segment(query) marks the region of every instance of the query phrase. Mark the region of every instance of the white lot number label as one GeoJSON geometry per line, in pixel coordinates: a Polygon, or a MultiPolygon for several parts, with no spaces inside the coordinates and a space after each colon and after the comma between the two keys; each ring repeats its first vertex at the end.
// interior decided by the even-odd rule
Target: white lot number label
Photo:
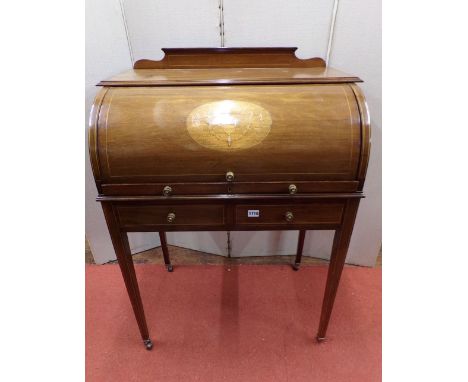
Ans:
{"type": "Polygon", "coordinates": [[[259,217],[260,213],[259,215],[259,210],[248,210],[248,217],[251,218],[255,218],[259,217]]]}

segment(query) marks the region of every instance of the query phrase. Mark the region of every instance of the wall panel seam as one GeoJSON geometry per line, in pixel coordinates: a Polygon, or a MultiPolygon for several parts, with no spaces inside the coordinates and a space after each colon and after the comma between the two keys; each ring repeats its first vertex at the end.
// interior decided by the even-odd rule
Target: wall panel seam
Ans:
{"type": "Polygon", "coordinates": [[[339,2],[339,0],[334,0],[332,15],[329,34],[326,57],[325,61],[327,66],[329,65],[329,61],[333,44],[335,26],[335,22],[336,20],[339,2]]]}
{"type": "Polygon", "coordinates": [[[126,37],[129,52],[131,63],[132,67],[134,63],[134,58],[133,51],[129,36],[128,26],[125,11],[124,4],[124,0],[119,0],[119,1],[121,12],[122,19],[124,26],[126,37]]]}
{"type": "Polygon", "coordinates": [[[220,40],[220,46],[223,47],[225,46],[225,40],[224,21],[224,5],[223,0],[219,0],[219,20],[220,40]]]}

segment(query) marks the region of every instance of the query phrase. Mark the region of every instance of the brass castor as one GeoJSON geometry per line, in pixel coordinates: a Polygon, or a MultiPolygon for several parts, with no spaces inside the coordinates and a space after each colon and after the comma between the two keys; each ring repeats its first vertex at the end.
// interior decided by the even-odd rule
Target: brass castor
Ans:
{"type": "Polygon", "coordinates": [[[321,343],[325,341],[326,338],[324,337],[319,337],[317,334],[316,338],[317,342],[321,343]]]}
{"type": "Polygon", "coordinates": [[[296,263],[292,265],[292,267],[294,271],[298,271],[300,267],[300,263],[296,263]]]}
{"type": "Polygon", "coordinates": [[[174,265],[170,264],[168,265],[167,266],[167,271],[169,272],[173,272],[173,266],[174,265]]]}
{"type": "Polygon", "coordinates": [[[148,339],[143,341],[145,346],[146,350],[151,350],[153,348],[153,344],[151,340],[152,339],[148,339]]]}

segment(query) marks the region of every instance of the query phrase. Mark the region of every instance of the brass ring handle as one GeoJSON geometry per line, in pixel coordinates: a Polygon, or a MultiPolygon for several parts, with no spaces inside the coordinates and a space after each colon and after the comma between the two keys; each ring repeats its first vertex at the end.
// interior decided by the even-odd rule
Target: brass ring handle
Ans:
{"type": "Polygon", "coordinates": [[[228,171],[226,174],[226,179],[228,182],[232,182],[234,180],[234,176],[235,177],[233,172],[232,171],[228,171]]]}
{"type": "Polygon", "coordinates": [[[288,210],[285,214],[285,219],[288,223],[289,222],[293,221],[294,217],[293,213],[289,211],[288,210]]]}
{"type": "Polygon", "coordinates": [[[296,194],[297,192],[297,186],[293,184],[290,184],[289,187],[289,193],[292,194],[296,194]]]}
{"type": "Polygon", "coordinates": [[[165,186],[163,189],[163,195],[166,196],[170,196],[172,193],[172,188],[169,186],[165,186]]]}
{"type": "Polygon", "coordinates": [[[167,216],[167,221],[168,223],[172,223],[174,222],[176,217],[175,213],[169,213],[167,216]]]}

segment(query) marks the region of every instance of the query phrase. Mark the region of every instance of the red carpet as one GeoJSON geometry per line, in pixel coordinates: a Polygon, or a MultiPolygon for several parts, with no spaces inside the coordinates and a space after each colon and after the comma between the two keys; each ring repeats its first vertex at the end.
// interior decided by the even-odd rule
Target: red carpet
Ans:
{"type": "Polygon", "coordinates": [[[162,265],[135,265],[150,333],[154,346],[152,351],[144,350],[118,265],[91,265],[86,267],[86,373],[88,382],[123,381],[234,381],[239,382],[262,381],[305,381],[364,382],[381,380],[381,269],[345,268],[328,331],[328,341],[320,344],[315,343],[327,267],[305,266],[297,273],[287,266],[265,265],[249,265],[233,266],[229,272],[226,266],[176,266],[173,273],[168,273],[162,265]]]}

